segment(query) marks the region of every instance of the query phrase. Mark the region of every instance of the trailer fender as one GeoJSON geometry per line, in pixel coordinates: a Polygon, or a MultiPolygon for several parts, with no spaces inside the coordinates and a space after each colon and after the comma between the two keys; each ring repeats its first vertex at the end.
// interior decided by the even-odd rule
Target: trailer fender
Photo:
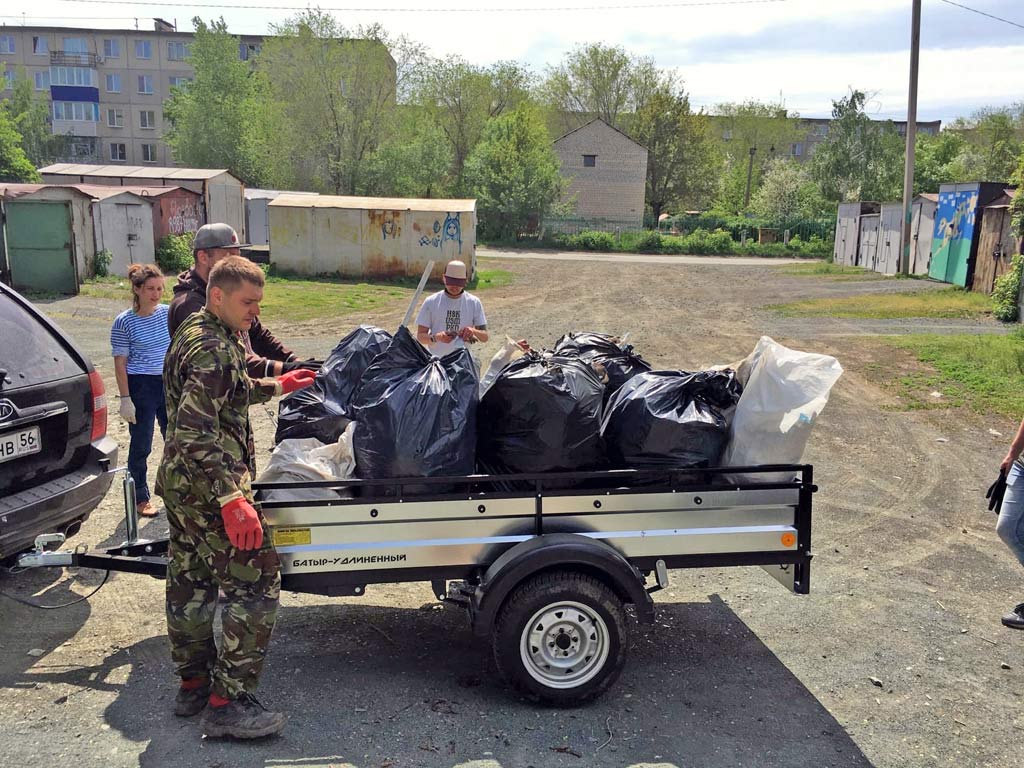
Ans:
{"type": "Polygon", "coordinates": [[[652,623],[654,618],[653,601],[645,588],[642,574],[629,563],[624,556],[605,542],[577,534],[565,533],[538,535],[516,545],[505,552],[492,563],[472,596],[470,610],[474,633],[484,638],[490,634],[497,615],[508,594],[525,580],[538,573],[555,569],[578,570],[590,573],[606,583],[626,602],[634,603],[640,623],[652,623]]]}

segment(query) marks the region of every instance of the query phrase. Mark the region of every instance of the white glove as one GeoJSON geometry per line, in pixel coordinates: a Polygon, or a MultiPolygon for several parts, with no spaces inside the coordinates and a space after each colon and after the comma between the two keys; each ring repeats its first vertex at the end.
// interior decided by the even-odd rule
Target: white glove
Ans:
{"type": "Polygon", "coordinates": [[[119,414],[128,424],[136,424],[136,410],[134,404],[129,396],[120,396],[119,414]]]}

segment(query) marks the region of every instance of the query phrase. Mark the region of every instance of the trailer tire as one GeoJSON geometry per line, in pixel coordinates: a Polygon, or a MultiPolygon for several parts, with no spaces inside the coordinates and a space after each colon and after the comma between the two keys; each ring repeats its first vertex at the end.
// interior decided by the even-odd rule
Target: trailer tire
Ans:
{"type": "Polygon", "coordinates": [[[605,583],[585,574],[568,571],[554,571],[533,577],[515,589],[500,610],[492,638],[493,653],[499,672],[518,691],[532,700],[555,706],[574,706],[593,699],[604,693],[617,679],[626,661],[628,642],[627,620],[621,599],[605,583]]]}

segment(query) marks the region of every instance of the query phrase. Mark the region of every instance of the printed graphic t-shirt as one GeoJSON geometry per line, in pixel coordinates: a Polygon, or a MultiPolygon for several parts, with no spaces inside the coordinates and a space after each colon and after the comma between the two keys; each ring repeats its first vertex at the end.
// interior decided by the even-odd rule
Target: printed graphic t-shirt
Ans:
{"type": "MultiPolygon", "coordinates": [[[[425,300],[417,316],[417,325],[426,326],[432,334],[447,331],[457,334],[463,327],[471,326],[477,328],[487,323],[482,304],[478,298],[464,291],[458,298],[452,298],[444,291],[439,291],[425,300]]],[[[432,344],[428,347],[432,354],[441,357],[466,345],[462,339],[456,338],[453,342],[432,344]]]]}

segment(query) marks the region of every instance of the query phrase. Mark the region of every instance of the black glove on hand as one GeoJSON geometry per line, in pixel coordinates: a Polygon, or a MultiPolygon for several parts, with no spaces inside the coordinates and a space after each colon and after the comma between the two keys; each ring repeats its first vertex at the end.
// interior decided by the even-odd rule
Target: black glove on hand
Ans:
{"type": "Polygon", "coordinates": [[[311,358],[304,360],[287,361],[282,363],[282,372],[285,373],[301,369],[310,370],[316,372],[322,367],[324,361],[320,361],[311,358]]]}
{"type": "Polygon", "coordinates": [[[999,477],[988,489],[986,493],[986,499],[988,499],[988,509],[998,515],[1000,511],[1003,499],[1007,485],[1005,473],[1000,469],[999,477]]]}

